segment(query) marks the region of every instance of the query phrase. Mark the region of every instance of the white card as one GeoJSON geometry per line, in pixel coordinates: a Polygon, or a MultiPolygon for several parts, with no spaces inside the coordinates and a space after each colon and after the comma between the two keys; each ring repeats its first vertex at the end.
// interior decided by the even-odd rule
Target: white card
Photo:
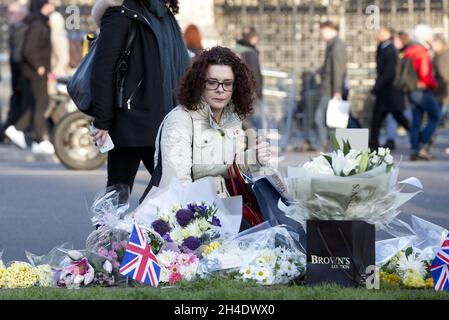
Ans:
{"type": "Polygon", "coordinates": [[[336,138],[341,147],[342,141],[346,141],[348,140],[350,144],[353,149],[362,150],[369,150],[369,129],[336,129],[336,138]]]}

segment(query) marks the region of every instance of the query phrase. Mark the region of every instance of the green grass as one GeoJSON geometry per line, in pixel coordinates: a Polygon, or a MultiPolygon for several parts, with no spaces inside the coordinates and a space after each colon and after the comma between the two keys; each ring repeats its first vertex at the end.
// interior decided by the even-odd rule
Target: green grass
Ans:
{"type": "Polygon", "coordinates": [[[253,285],[241,284],[231,280],[216,279],[216,280],[204,280],[188,283],[184,283],[172,288],[152,288],[146,287],[124,288],[117,287],[109,288],[94,287],[77,290],[32,288],[28,289],[0,290],[0,300],[9,299],[51,299],[64,300],[68,299],[81,300],[139,299],[198,300],[250,300],[254,299],[269,300],[311,300],[316,299],[337,300],[341,299],[350,300],[437,300],[449,300],[449,293],[439,293],[432,290],[406,290],[394,286],[384,287],[379,290],[368,290],[364,288],[344,288],[334,285],[326,285],[311,287],[301,285],[265,287],[253,285]]]}

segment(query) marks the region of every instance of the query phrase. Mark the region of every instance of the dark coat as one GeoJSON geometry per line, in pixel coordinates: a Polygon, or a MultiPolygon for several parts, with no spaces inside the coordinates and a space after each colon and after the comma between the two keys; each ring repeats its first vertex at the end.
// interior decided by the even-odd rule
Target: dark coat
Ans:
{"type": "Polygon", "coordinates": [[[379,107],[386,111],[394,112],[397,111],[403,111],[405,107],[404,97],[398,89],[394,86],[394,82],[396,75],[398,60],[398,53],[391,41],[380,43],[377,49],[376,57],[377,67],[376,66],[377,76],[375,84],[371,92],[376,96],[379,107]]]}
{"type": "Polygon", "coordinates": [[[440,53],[435,55],[434,62],[435,70],[435,74],[438,84],[435,94],[438,100],[441,105],[449,105],[449,49],[445,49],[444,51],[440,53]]]}
{"type": "Polygon", "coordinates": [[[166,111],[164,104],[161,61],[156,37],[144,17],[143,10],[137,2],[125,0],[124,6],[109,7],[101,18],[100,34],[97,41],[97,46],[93,66],[91,83],[92,93],[92,104],[94,115],[94,126],[101,129],[108,130],[115,145],[119,147],[141,147],[154,146],[159,126],[165,117],[166,111]],[[128,62],[128,71],[124,91],[125,109],[116,108],[115,79],[115,68],[125,48],[132,22],[136,25],[137,31],[136,36],[131,48],[131,52],[128,62]]]}
{"type": "Polygon", "coordinates": [[[242,39],[242,40],[237,41],[236,48],[236,53],[240,55],[240,56],[246,63],[250,69],[253,73],[256,81],[256,92],[258,97],[261,98],[263,97],[263,79],[259,55],[259,51],[256,48],[246,41],[242,39]]]}
{"type": "Polygon", "coordinates": [[[42,66],[44,66],[47,73],[50,71],[51,65],[51,41],[50,28],[48,22],[48,17],[46,17],[41,14],[37,14],[33,15],[29,15],[25,20],[26,25],[28,26],[27,29],[23,44],[23,53],[24,73],[28,76],[33,76],[37,75],[37,69],[42,66]]]}
{"type": "Polygon", "coordinates": [[[343,94],[347,88],[345,86],[346,71],[347,65],[347,55],[345,43],[337,36],[327,43],[324,63],[321,69],[321,94],[331,97],[338,92],[343,94]]]}

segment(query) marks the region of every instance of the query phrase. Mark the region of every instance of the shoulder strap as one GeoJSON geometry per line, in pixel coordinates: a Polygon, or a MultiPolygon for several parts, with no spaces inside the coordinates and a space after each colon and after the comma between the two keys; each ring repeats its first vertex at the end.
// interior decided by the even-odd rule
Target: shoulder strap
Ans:
{"type": "MultiPolygon", "coordinates": [[[[164,124],[164,122],[163,122],[160,129],[158,143],[158,159],[157,164],[152,175],[149,183],[139,201],[139,204],[142,203],[145,198],[148,194],[154,185],[155,186],[159,186],[160,181],[162,176],[162,157],[161,144],[162,132],[164,124]]],[[[189,114],[192,120],[192,142],[191,146],[192,152],[192,160],[191,177],[193,183],[193,138],[194,140],[193,133],[194,132],[193,125],[193,118],[189,112],[189,114]]]]}
{"type": "Polygon", "coordinates": [[[189,111],[187,111],[190,117],[191,117],[192,123],[192,138],[191,142],[192,158],[191,176],[192,183],[194,181],[193,172],[193,166],[194,150],[194,121],[192,116],[189,111]]]}
{"type": "Polygon", "coordinates": [[[131,47],[133,43],[136,36],[137,30],[135,23],[132,21],[131,20],[130,32],[126,45],[124,52],[125,59],[128,57],[131,51],[131,47]]]}

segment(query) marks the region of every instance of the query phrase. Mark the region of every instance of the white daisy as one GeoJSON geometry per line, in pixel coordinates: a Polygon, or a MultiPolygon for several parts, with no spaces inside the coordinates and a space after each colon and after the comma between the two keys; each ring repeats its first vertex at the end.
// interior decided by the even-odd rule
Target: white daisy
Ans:
{"type": "Polygon", "coordinates": [[[403,275],[404,275],[411,271],[412,272],[417,274],[423,277],[426,275],[426,268],[424,262],[418,257],[413,253],[408,256],[408,257],[404,255],[400,257],[398,262],[397,265],[398,271],[403,275]]]}

